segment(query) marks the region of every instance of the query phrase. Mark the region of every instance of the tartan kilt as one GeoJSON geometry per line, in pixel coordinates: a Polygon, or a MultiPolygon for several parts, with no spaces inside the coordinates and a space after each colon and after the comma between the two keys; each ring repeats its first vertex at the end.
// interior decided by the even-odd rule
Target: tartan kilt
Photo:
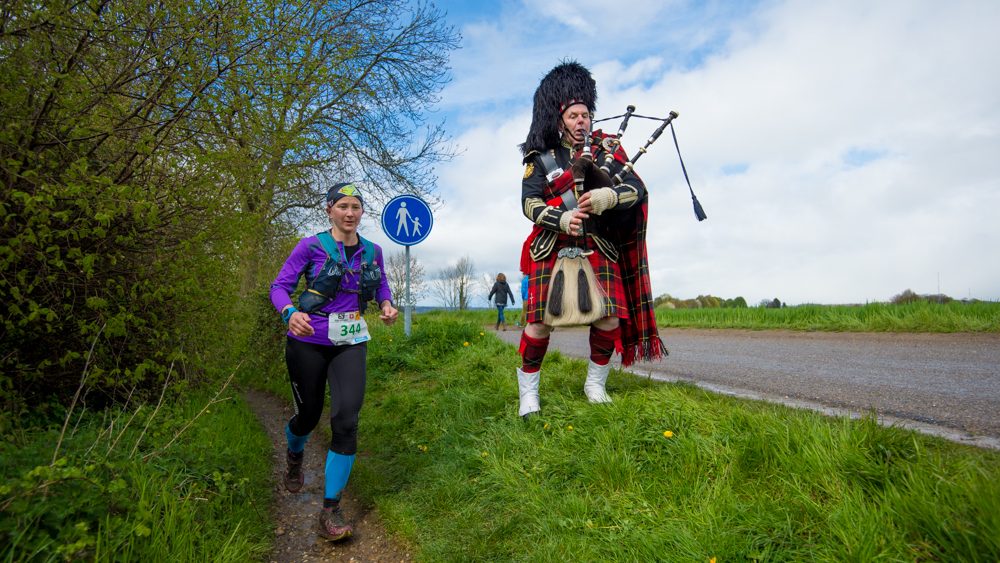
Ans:
{"type": "MultiPolygon", "coordinates": [[[[523,272],[529,277],[528,298],[524,305],[525,323],[543,323],[549,287],[559,248],[578,244],[579,238],[565,236],[561,234],[548,258],[541,261],[529,261],[529,272],[523,272]]],[[[629,318],[624,288],[618,264],[610,260],[599,251],[595,251],[587,257],[605,296],[605,316],[616,317],[624,319],[629,318]]]]}

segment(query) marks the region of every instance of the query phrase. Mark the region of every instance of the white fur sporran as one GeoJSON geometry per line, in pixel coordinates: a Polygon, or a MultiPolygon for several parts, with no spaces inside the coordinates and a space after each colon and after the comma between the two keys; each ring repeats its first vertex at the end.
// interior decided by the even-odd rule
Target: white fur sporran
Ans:
{"type": "Polygon", "coordinates": [[[602,288],[597,279],[590,262],[582,249],[576,248],[565,248],[559,251],[550,280],[543,323],[552,326],[569,326],[588,325],[604,317],[606,306],[606,297],[602,288]]]}

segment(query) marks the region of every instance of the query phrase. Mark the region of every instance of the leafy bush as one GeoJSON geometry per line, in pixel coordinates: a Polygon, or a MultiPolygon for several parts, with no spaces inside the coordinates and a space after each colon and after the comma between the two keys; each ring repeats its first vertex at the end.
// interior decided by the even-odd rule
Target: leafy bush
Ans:
{"type": "Polygon", "coordinates": [[[0,127],[0,285],[4,299],[0,343],[0,402],[9,412],[24,412],[23,405],[54,399],[68,403],[84,372],[92,404],[134,387],[140,392],[154,388],[172,362],[199,351],[199,317],[219,303],[216,296],[232,293],[235,249],[239,241],[238,213],[221,167],[205,168],[189,140],[199,99],[193,92],[208,85],[195,79],[212,48],[206,42],[225,40],[226,30],[199,37],[211,24],[192,11],[165,9],[156,13],[128,3],[62,5],[13,2],[4,9],[5,30],[0,39],[0,104],[6,117],[0,127]],[[161,33],[155,43],[144,37],[154,29],[161,33]],[[110,22],[138,21],[136,29],[110,22]]]}

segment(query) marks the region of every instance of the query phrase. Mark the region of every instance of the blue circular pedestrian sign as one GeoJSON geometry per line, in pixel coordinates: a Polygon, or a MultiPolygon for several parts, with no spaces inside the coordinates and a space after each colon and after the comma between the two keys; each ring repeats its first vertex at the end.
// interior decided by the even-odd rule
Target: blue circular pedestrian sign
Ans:
{"type": "Polygon", "coordinates": [[[383,210],[381,223],[383,231],[392,241],[404,246],[412,246],[424,240],[428,235],[433,224],[433,219],[430,207],[421,198],[411,195],[401,195],[390,200],[383,210]]]}

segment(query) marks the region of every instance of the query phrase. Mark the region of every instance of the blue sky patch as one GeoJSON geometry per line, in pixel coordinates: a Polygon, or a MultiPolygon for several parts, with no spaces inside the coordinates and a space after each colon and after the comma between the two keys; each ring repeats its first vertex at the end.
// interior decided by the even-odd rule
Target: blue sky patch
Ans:
{"type": "Polygon", "coordinates": [[[888,154],[888,150],[879,148],[868,148],[852,147],[846,151],[842,157],[843,162],[850,167],[862,167],[874,161],[882,159],[888,154]]]}
{"type": "Polygon", "coordinates": [[[721,171],[724,175],[728,176],[733,175],[738,175],[746,173],[749,168],[749,163],[732,163],[730,164],[726,164],[721,167],[721,171]]]}

